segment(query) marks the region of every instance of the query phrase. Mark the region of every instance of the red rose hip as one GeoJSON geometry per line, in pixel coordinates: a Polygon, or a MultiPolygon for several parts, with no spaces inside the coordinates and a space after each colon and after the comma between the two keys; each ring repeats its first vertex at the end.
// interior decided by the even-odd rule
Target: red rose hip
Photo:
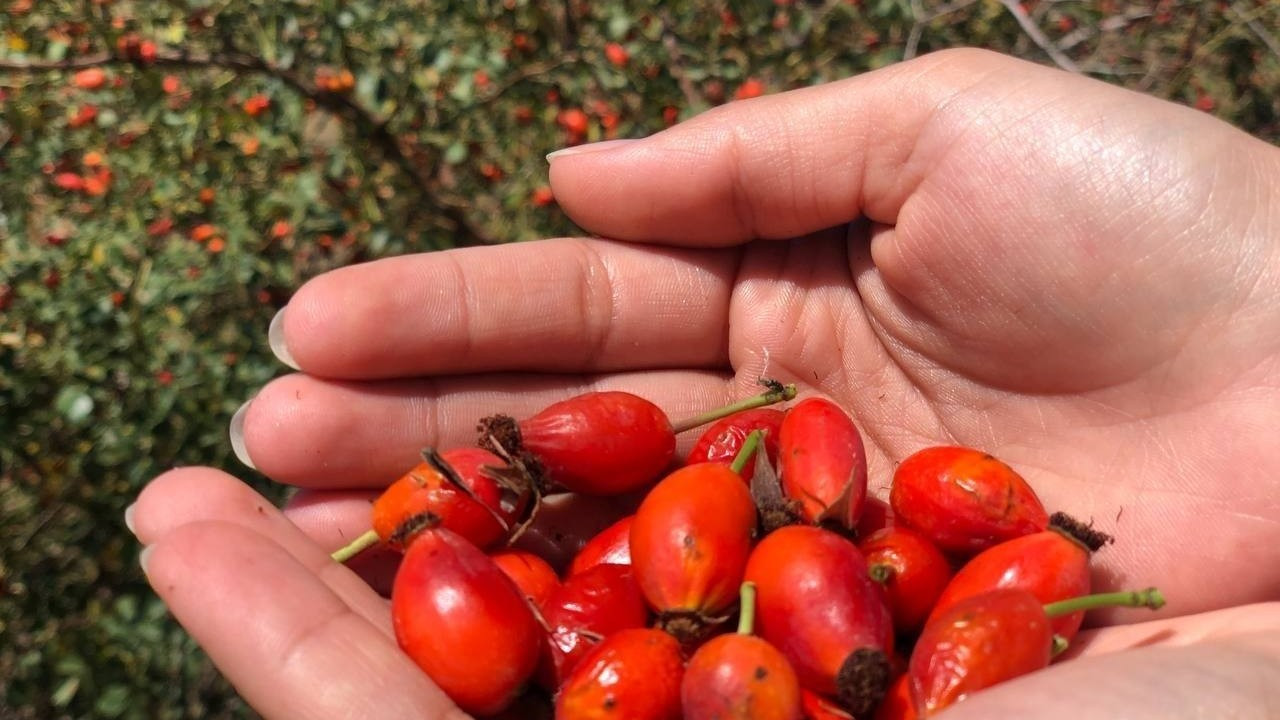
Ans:
{"type": "Polygon", "coordinates": [[[405,653],[462,709],[473,714],[494,714],[512,703],[537,667],[543,632],[524,597],[496,564],[477,547],[445,528],[432,528],[421,532],[405,554],[394,581],[390,605],[396,640],[405,653]]]}
{"type": "Polygon", "coordinates": [[[750,555],[744,578],[758,587],[757,616],[759,634],[784,653],[796,671],[803,687],[819,694],[837,698],[845,709],[857,717],[869,713],[882,698],[890,678],[889,656],[893,646],[893,624],[880,587],[869,576],[865,559],[852,542],[824,528],[796,525],[778,529],[762,539],[750,555]]]}
{"type": "Polygon", "coordinates": [[[971,555],[1006,540],[1044,530],[1048,523],[1048,516],[1038,496],[1020,475],[1007,465],[990,455],[977,450],[962,447],[940,446],[922,450],[908,457],[896,469],[891,486],[890,499],[895,518],[921,532],[944,552],[971,555]]]}
{"type": "Polygon", "coordinates": [[[642,628],[622,630],[605,639],[583,658],[565,682],[556,699],[556,720],[681,720],[680,691],[684,663],[679,643],[669,634],[657,629],[642,628]]]}
{"type": "Polygon", "coordinates": [[[778,444],[779,473],[785,495],[795,502],[801,519],[809,523],[830,523],[846,529],[855,529],[867,496],[867,471],[865,451],[861,435],[850,417],[834,403],[821,398],[809,398],[798,403],[789,410],[780,427],[778,444]]]}
{"type": "Polygon", "coordinates": [[[860,541],[858,545],[868,564],[869,575],[884,586],[887,601],[897,632],[906,634],[918,631],[951,578],[952,573],[950,561],[923,535],[907,527],[897,526],[878,531],[860,541]]]}

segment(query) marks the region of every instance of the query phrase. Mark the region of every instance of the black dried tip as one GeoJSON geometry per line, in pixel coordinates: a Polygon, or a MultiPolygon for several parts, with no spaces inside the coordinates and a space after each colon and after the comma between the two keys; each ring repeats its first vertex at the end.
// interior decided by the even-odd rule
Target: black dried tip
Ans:
{"type": "Polygon", "coordinates": [[[501,456],[518,453],[523,450],[522,439],[518,423],[514,418],[503,414],[496,414],[481,419],[477,425],[477,430],[479,434],[479,446],[501,456]],[[500,446],[495,448],[495,441],[500,446]]]}
{"type": "Polygon", "coordinates": [[[392,533],[388,540],[393,547],[406,547],[413,538],[425,530],[439,525],[443,519],[438,515],[430,512],[424,512],[406,518],[392,533]]]}
{"type": "Polygon", "coordinates": [[[657,628],[666,632],[676,638],[681,645],[687,648],[696,646],[709,636],[716,625],[725,618],[708,618],[696,612],[684,611],[668,611],[660,614],[656,623],[657,628]]]}
{"type": "Polygon", "coordinates": [[[890,683],[891,673],[889,659],[884,651],[874,648],[862,648],[854,651],[845,661],[836,676],[837,698],[843,707],[856,717],[862,717],[871,713],[880,704],[886,693],[890,683]]]}
{"type": "Polygon", "coordinates": [[[764,502],[759,507],[760,524],[763,534],[766,535],[780,528],[792,525],[802,524],[798,511],[799,503],[793,500],[778,502],[764,502]]]}
{"type": "Polygon", "coordinates": [[[1062,512],[1056,512],[1051,515],[1049,522],[1049,527],[1076,541],[1085,547],[1091,552],[1096,552],[1105,545],[1114,542],[1114,538],[1106,533],[1093,529],[1091,524],[1086,524],[1062,512]]]}

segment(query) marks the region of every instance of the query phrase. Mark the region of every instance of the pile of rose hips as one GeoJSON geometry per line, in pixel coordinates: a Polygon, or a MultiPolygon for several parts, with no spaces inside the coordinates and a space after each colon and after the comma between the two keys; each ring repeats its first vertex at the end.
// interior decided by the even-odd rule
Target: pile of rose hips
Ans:
{"type": "Polygon", "coordinates": [[[1075,637],[1087,609],[1120,605],[1158,608],[1164,603],[1157,590],[1090,595],[1090,556],[1112,539],[1060,513],[1049,515],[1032,489],[1013,469],[986,453],[962,447],[928,447],[901,461],[892,478],[889,509],[867,498],[867,461],[860,433],[844,410],[822,398],[808,398],[784,410],[766,406],[793,399],[795,388],[767,382],[769,392],[675,425],[654,403],[625,392],[592,392],[561,401],[522,421],[497,415],[481,420],[479,446],[423,452],[423,461],[390,486],[372,505],[372,530],[333,556],[340,561],[378,542],[404,551],[390,599],[398,644],[462,709],[480,716],[527,717],[548,714],[552,701],[556,718],[811,720],[836,718],[923,719],[980,690],[1044,667],[1075,637]],[[542,557],[511,547],[549,492],[616,495],[647,489],[639,508],[583,545],[562,577],[542,557]],[[682,466],[673,470],[677,433],[709,423],[682,466]]]}

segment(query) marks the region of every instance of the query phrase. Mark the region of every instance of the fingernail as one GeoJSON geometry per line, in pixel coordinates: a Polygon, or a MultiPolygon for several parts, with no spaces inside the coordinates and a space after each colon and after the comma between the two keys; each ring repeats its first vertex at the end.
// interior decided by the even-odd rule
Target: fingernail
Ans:
{"type": "Polygon", "coordinates": [[[136,506],[136,502],[127,507],[124,513],[124,522],[130,533],[136,535],[136,530],[134,524],[134,515],[136,506]]]}
{"type": "Polygon", "coordinates": [[[283,333],[283,320],[286,306],[280,309],[274,316],[269,324],[268,337],[269,347],[277,359],[282,363],[295,370],[301,370],[289,351],[283,333]]]}
{"type": "Polygon", "coordinates": [[[554,159],[575,155],[592,153],[616,149],[638,142],[638,139],[616,139],[574,146],[554,151],[545,156],[549,163],[554,159]]]}
{"type": "Polygon", "coordinates": [[[252,402],[252,398],[240,406],[231,419],[229,430],[229,438],[234,454],[240,462],[252,469],[257,469],[248,454],[244,439],[244,423],[246,414],[252,402]]]}
{"type": "Polygon", "coordinates": [[[144,574],[144,575],[148,574],[148,563],[149,557],[152,551],[152,546],[146,546],[139,552],[138,560],[144,574]]]}

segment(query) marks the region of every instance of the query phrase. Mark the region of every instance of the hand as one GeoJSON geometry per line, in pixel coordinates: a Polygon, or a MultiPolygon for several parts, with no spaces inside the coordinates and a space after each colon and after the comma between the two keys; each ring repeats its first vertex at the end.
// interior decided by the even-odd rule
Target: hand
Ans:
{"type": "MultiPolygon", "coordinates": [[[[520,417],[570,393],[606,387],[637,391],[677,415],[750,393],[761,374],[796,383],[849,409],[866,435],[873,492],[883,496],[895,461],[929,444],[956,443],[986,449],[1023,472],[1050,508],[1066,510],[1119,537],[1097,557],[1099,587],[1159,585],[1171,602],[1154,623],[1133,611],[1099,614],[1079,659],[976,697],[953,710],[957,717],[1200,717],[1210,701],[1216,716],[1262,717],[1280,698],[1280,602],[1280,565],[1280,312],[1280,152],[1202,114],[1071,75],[980,52],[950,50],[835,84],[730,104],[645,140],[580,148],[552,159],[551,178],[560,205],[587,230],[619,241],[565,239],[389,259],[334,271],[302,286],[273,330],[274,347],[304,372],[273,381],[238,416],[233,434],[258,470],[302,490],[284,516],[229,476],[210,469],[174,470],[144,491],[133,517],[153,585],[247,699],[268,718],[445,713],[449,704],[393,647],[385,603],[357,574],[327,561],[327,552],[367,528],[367,497],[414,462],[421,446],[471,442],[475,419],[498,409],[520,417]]],[[[576,513],[579,537],[610,519],[576,513]]]]}

